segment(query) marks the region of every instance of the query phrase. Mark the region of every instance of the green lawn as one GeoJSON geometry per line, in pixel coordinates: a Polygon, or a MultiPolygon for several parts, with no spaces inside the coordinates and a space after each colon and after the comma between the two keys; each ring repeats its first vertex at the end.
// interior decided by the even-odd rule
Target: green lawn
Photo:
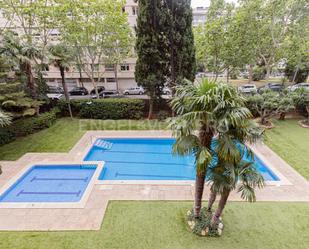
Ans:
{"type": "Polygon", "coordinates": [[[0,248],[11,249],[44,249],[48,248],[57,249],[151,249],[225,249],[229,248],[234,249],[250,248],[285,249],[290,248],[307,249],[309,244],[309,204],[303,203],[253,203],[233,202],[228,204],[224,216],[225,229],[221,238],[204,238],[196,236],[187,231],[184,221],[184,215],[193,203],[189,202],[177,202],[167,201],[163,202],[119,201],[112,201],[109,206],[100,231],[68,232],[0,232],[0,248]]]}
{"type": "Polygon", "coordinates": [[[302,128],[298,125],[297,120],[287,120],[285,121],[274,121],[276,128],[267,131],[266,144],[281,157],[288,163],[293,167],[303,176],[309,181],[309,129],[302,128]]]}
{"type": "Polygon", "coordinates": [[[116,129],[121,130],[136,130],[163,129],[166,127],[166,123],[162,122],[158,122],[154,120],[149,121],[147,120],[84,120],[65,118],[57,120],[56,124],[49,128],[28,136],[20,138],[6,145],[0,147],[0,160],[16,160],[27,152],[68,152],[82,136],[87,130],[112,130],[116,129]]]}

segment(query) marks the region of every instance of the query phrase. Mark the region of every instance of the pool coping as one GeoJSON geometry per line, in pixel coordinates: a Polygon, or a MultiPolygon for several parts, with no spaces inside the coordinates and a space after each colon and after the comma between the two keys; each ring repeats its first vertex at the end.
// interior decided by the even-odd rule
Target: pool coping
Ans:
{"type": "MultiPolygon", "coordinates": [[[[108,184],[115,185],[148,185],[146,184],[155,185],[194,185],[196,180],[101,180],[97,179],[97,184],[101,184],[104,185],[108,184]]],[[[173,138],[171,131],[164,131],[164,135],[151,135],[147,134],[131,135],[127,130],[126,135],[108,135],[110,134],[104,135],[90,135],[91,142],[79,153],[82,161],[86,157],[97,139],[112,138],[145,138],[145,139],[150,138],[155,138],[160,139],[164,138],[166,139],[173,138]]],[[[265,185],[274,186],[293,185],[272,163],[272,162],[262,155],[254,145],[246,144],[262,162],[266,164],[264,165],[280,179],[277,181],[265,181],[265,185]]],[[[77,143],[70,152],[76,150],[77,143]]],[[[102,131],[106,133],[111,133],[108,131],[102,131]]],[[[134,133],[138,133],[138,131],[134,131],[134,133]]],[[[89,131],[92,133],[94,131],[89,131]]],[[[158,131],[161,133],[163,131],[158,131]]],[[[150,134],[153,132],[152,130],[150,134]]]]}
{"type": "Polygon", "coordinates": [[[38,165],[41,166],[56,166],[63,165],[67,166],[86,165],[93,164],[91,165],[96,165],[96,169],[93,174],[83,194],[81,199],[77,202],[0,202],[0,208],[60,208],[84,208],[93,189],[95,184],[97,183],[97,180],[104,165],[104,162],[100,161],[75,162],[61,161],[54,161],[52,162],[30,163],[25,166],[14,176],[5,184],[0,188],[0,195],[4,194],[7,190],[11,187],[29,170],[33,167],[38,165]]]}

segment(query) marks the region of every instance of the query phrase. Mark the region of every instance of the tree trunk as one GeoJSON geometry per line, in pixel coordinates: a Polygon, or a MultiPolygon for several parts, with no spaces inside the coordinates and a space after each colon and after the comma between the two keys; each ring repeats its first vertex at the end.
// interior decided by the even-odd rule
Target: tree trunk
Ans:
{"type": "Polygon", "coordinates": [[[153,111],[154,101],[152,96],[150,96],[149,105],[148,119],[152,119],[153,115],[153,111]]]}
{"type": "Polygon", "coordinates": [[[306,109],[307,113],[307,125],[309,125],[309,107],[307,105],[306,109]]]}
{"type": "Polygon", "coordinates": [[[265,80],[267,80],[268,81],[270,77],[271,69],[270,65],[266,65],[266,75],[265,80]]]}
{"type": "Polygon", "coordinates": [[[209,198],[207,211],[210,212],[211,212],[212,208],[213,205],[216,199],[216,192],[213,191],[211,187],[211,190],[209,198]]]}
{"type": "Polygon", "coordinates": [[[248,83],[251,83],[253,80],[253,65],[251,64],[250,63],[249,68],[248,83]]]}
{"type": "Polygon", "coordinates": [[[73,118],[71,107],[69,94],[68,91],[67,86],[65,82],[65,71],[64,67],[60,66],[59,66],[61,77],[62,82],[62,86],[64,90],[65,98],[67,102],[68,106],[69,113],[71,118],[73,118]]]}
{"type": "MultiPolygon", "coordinates": [[[[195,187],[195,191],[194,210],[194,214],[195,218],[199,218],[202,205],[202,200],[204,188],[206,174],[208,165],[206,165],[204,169],[199,171],[198,170],[196,174],[195,187]]],[[[211,144],[213,136],[213,132],[208,126],[204,124],[201,128],[199,132],[199,138],[201,145],[209,149],[211,148],[211,144]]]]}
{"type": "Polygon", "coordinates": [[[285,120],[286,113],[285,112],[281,112],[280,115],[279,120],[285,120]]]}
{"type": "Polygon", "coordinates": [[[221,195],[220,201],[219,202],[218,207],[215,213],[212,218],[211,225],[211,227],[215,227],[218,222],[219,218],[221,215],[224,209],[230,193],[230,190],[225,189],[221,195]]]}
{"type": "Polygon", "coordinates": [[[27,85],[30,91],[31,97],[34,99],[38,98],[37,97],[36,90],[35,86],[34,79],[32,72],[32,67],[30,63],[26,63],[25,65],[25,69],[27,78],[27,85]]]}
{"type": "Polygon", "coordinates": [[[79,82],[80,82],[82,87],[84,87],[84,84],[82,78],[82,73],[81,66],[80,65],[76,66],[78,67],[79,75],[79,82]]]}
{"type": "Polygon", "coordinates": [[[227,77],[226,75],[227,81],[227,85],[229,82],[229,73],[230,75],[229,66],[227,69],[227,77]]]}
{"type": "Polygon", "coordinates": [[[202,200],[204,188],[205,182],[206,171],[201,171],[203,172],[197,172],[196,176],[195,187],[195,193],[194,210],[194,214],[195,218],[199,218],[200,217],[200,213],[202,206],[202,200]]]}
{"type": "Polygon", "coordinates": [[[98,100],[99,98],[99,94],[97,86],[97,84],[94,79],[95,78],[91,78],[91,81],[95,90],[95,93],[98,100]]]}
{"type": "Polygon", "coordinates": [[[114,66],[114,73],[115,77],[116,89],[117,93],[119,91],[118,76],[118,65],[117,62],[114,66]]]}

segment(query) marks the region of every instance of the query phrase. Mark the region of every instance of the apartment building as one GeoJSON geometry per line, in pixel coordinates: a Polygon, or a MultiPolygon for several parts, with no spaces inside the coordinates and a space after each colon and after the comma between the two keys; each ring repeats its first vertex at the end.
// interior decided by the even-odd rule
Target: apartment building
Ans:
{"type": "MultiPolygon", "coordinates": [[[[134,74],[136,61],[136,58],[126,58],[122,63],[118,65],[117,70],[118,85],[120,92],[127,88],[136,86],[137,84],[134,78],[134,74]]],[[[73,65],[67,73],[66,71],[66,80],[69,90],[76,86],[83,86],[90,90],[94,88],[89,78],[85,73],[81,72],[73,65]]],[[[113,65],[105,65],[97,70],[102,70],[102,72],[98,86],[103,86],[109,90],[116,90],[115,69],[113,65]]],[[[125,5],[123,9],[128,15],[128,21],[129,25],[133,30],[136,25],[136,21],[138,13],[138,3],[134,0],[127,0],[125,5]]],[[[47,81],[48,85],[55,86],[61,86],[61,79],[59,69],[50,64],[44,73],[44,76],[47,81]]],[[[198,7],[193,9],[193,26],[197,26],[197,25],[205,22],[206,18],[207,8],[203,7],[198,7]]],[[[9,22],[3,18],[0,11],[0,28],[7,27],[9,24],[9,22]]],[[[51,32],[52,39],[56,42],[59,35],[60,35],[56,29],[51,32]]],[[[19,32],[18,28],[14,31],[19,32]]],[[[16,24],[12,26],[16,27],[16,24]]]]}
{"type": "Polygon", "coordinates": [[[204,24],[206,21],[206,17],[208,9],[208,7],[196,7],[192,9],[193,17],[193,19],[192,23],[193,27],[197,27],[196,26],[204,24]]]}

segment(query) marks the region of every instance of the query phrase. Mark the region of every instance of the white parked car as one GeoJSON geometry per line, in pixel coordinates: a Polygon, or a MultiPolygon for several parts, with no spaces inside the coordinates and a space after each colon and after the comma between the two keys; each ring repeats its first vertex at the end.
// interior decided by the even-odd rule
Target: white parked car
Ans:
{"type": "Polygon", "coordinates": [[[245,84],[245,85],[238,87],[238,91],[245,94],[255,93],[257,92],[257,88],[255,84],[245,84]]]}
{"type": "Polygon", "coordinates": [[[304,88],[305,90],[309,90],[309,83],[299,83],[288,87],[288,91],[289,90],[293,92],[297,90],[298,89],[304,88]]]}
{"type": "Polygon", "coordinates": [[[137,94],[141,95],[145,93],[145,90],[141,87],[132,87],[130,88],[129,88],[123,91],[123,94],[128,95],[139,95],[137,94]]]}

